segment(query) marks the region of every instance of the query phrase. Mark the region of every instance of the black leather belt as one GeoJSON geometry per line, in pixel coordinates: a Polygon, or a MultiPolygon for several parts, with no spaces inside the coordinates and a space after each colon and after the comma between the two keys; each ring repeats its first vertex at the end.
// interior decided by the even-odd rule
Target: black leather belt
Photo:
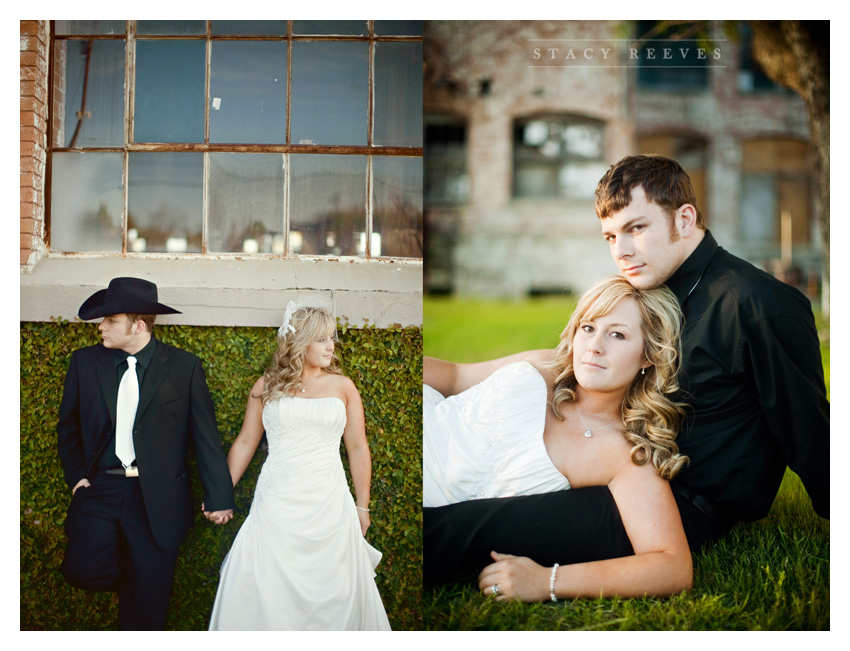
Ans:
{"type": "Polygon", "coordinates": [[[138,477],[139,475],[138,466],[131,466],[126,468],[112,469],[107,469],[101,472],[103,474],[116,475],[128,477],[138,477]]]}

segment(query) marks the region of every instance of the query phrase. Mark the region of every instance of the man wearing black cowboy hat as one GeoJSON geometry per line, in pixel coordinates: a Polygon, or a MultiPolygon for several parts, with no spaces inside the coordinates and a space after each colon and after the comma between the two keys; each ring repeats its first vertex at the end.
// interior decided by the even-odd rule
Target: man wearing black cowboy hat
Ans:
{"type": "Polygon", "coordinates": [[[61,570],[70,584],[78,588],[119,592],[119,627],[123,630],[164,630],[178,550],[193,522],[193,501],[188,473],[188,449],[194,449],[202,486],[206,518],[221,525],[231,519],[234,502],[232,484],[200,358],[156,340],[151,333],[156,314],[180,313],[158,302],[156,284],[138,278],[116,278],[84,302],[78,313],[83,321],[104,317],[99,327],[104,343],[74,351],[66,376],[58,426],[58,447],[64,475],[73,495],[65,524],[68,544],[61,570]]]}

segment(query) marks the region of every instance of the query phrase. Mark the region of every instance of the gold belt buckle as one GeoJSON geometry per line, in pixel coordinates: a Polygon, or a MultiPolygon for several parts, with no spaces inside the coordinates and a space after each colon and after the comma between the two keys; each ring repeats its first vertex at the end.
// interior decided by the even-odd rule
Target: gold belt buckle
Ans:
{"type": "Polygon", "coordinates": [[[125,468],[125,477],[139,477],[139,471],[137,466],[130,466],[125,468]]]}

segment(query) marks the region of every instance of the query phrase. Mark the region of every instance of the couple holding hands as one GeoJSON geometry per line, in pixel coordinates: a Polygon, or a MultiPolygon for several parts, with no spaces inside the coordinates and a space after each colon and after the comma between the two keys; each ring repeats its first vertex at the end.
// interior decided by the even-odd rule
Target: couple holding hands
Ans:
{"type": "Polygon", "coordinates": [[[120,630],[164,630],[178,552],[195,517],[188,467],[189,453],[193,449],[203,490],[203,514],[215,524],[225,524],[233,517],[235,487],[266,433],[270,450],[257,483],[251,510],[224,561],[210,623],[210,630],[388,630],[390,626],[373,577],[382,554],[368,544],[371,462],[359,392],[342,371],[335,353],[336,319],[331,301],[308,296],[289,303],[278,336],[278,346],[270,365],[249,391],[242,429],[225,457],[200,358],[154,338],[154,316],[178,311],[158,302],[156,284],[138,278],[116,278],[84,302],[78,313],[82,320],[100,319],[101,344],[74,351],[66,376],[58,426],[59,455],[72,497],[65,525],[68,542],[61,570],[70,584],[81,589],[118,591],[120,630]],[[340,439],[345,443],[356,497],[352,499],[339,453],[340,439]]]}

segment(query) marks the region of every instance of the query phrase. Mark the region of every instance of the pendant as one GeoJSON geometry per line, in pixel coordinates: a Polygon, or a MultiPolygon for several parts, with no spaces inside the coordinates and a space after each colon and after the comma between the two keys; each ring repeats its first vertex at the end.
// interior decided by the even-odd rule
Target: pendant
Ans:
{"type": "Polygon", "coordinates": [[[303,393],[306,392],[306,389],[302,388],[301,392],[303,393]]]}
{"type": "Polygon", "coordinates": [[[592,431],[589,429],[588,429],[584,432],[584,436],[587,438],[591,438],[592,436],[592,431]]]}

